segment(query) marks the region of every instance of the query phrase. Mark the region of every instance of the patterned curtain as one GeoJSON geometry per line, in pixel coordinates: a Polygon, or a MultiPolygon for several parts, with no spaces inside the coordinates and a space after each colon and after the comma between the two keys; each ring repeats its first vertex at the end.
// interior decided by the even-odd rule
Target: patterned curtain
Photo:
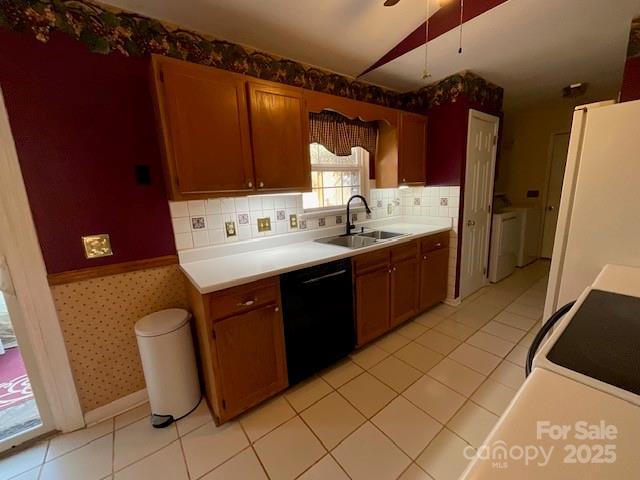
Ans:
{"type": "Polygon", "coordinates": [[[365,122],[358,119],[352,120],[338,113],[330,111],[323,111],[319,113],[310,112],[310,143],[318,143],[337,156],[350,156],[352,147],[361,147],[368,151],[371,159],[375,156],[378,132],[378,127],[377,122],[365,122]]]}

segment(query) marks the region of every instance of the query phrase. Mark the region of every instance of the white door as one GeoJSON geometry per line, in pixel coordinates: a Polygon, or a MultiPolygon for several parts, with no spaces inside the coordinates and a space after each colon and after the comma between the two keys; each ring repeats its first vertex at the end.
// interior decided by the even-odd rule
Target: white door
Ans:
{"type": "Polygon", "coordinates": [[[566,165],[570,134],[568,133],[553,134],[551,149],[551,162],[547,190],[547,197],[545,207],[541,256],[545,258],[551,258],[558,219],[558,213],[560,202],[565,169],[566,165]]]}
{"type": "Polygon", "coordinates": [[[495,170],[499,118],[474,110],[470,110],[469,117],[463,203],[464,207],[462,233],[461,271],[460,276],[460,295],[462,299],[473,293],[486,284],[487,280],[487,274],[491,217],[491,208],[495,170]]]}

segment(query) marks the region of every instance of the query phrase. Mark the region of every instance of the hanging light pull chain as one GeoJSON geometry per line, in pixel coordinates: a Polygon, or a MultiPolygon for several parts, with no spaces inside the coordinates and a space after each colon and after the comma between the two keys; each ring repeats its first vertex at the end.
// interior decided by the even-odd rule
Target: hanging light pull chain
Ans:
{"type": "Polygon", "coordinates": [[[462,55],[463,49],[462,43],[463,41],[463,30],[464,0],[461,0],[460,15],[460,19],[459,40],[459,48],[458,53],[462,55]]]}
{"type": "Polygon", "coordinates": [[[429,31],[430,9],[430,0],[426,0],[427,3],[426,8],[425,36],[425,53],[424,64],[423,79],[426,79],[432,76],[428,69],[428,53],[429,31]]]}

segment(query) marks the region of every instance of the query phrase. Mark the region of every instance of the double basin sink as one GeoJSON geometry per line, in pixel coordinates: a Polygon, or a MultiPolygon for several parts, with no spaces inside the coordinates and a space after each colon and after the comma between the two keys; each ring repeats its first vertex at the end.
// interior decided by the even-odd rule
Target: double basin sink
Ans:
{"type": "Polygon", "coordinates": [[[375,230],[348,235],[340,235],[322,238],[314,240],[317,242],[323,243],[355,249],[362,248],[373,245],[377,243],[388,241],[394,238],[406,235],[407,234],[389,232],[381,230],[375,230]]]}

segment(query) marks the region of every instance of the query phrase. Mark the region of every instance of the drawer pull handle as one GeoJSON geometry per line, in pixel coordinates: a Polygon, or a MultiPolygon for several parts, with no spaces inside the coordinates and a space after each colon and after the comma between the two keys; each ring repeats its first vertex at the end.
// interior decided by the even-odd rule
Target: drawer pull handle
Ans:
{"type": "Polygon", "coordinates": [[[254,299],[238,303],[237,306],[240,307],[252,306],[253,305],[257,302],[257,299],[254,299]]]}

